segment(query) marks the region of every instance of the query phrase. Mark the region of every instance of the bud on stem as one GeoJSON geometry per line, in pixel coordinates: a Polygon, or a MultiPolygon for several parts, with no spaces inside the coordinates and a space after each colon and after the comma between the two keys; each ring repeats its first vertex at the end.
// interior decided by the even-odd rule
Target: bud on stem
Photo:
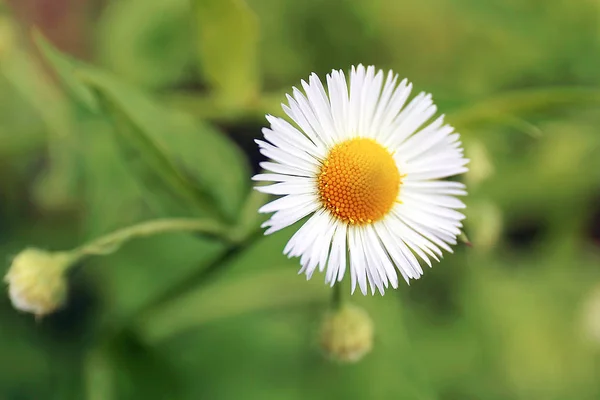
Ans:
{"type": "Polygon", "coordinates": [[[52,313],[63,305],[67,296],[67,281],[65,275],[66,271],[77,261],[73,253],[65,252],[59,252],[53,253],[35,248],[27,248],[14,258],[11,266],[4,280],[9,286],[9,296],[14,307],[19,310],[32,313],[39,317],[52,313]]]}
{"type": "Polygon", "coordinates": [[[358,361],[364,357],[372,348],[374,330],[372,321],[368,314],[362,309],[353,305],[345,304],[336,309],[333,309],[327,313],[323,321],[321,329],[320,343],[323,350],[327,356],[336,361],[343,363],[353,363],[358,361]]]}

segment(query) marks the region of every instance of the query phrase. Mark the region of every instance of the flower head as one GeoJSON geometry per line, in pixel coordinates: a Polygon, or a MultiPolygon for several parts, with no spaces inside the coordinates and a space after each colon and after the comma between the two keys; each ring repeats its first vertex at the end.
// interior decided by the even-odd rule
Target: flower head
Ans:
{"type": "Polygon", "coordinates": [[[373,344],[373,335],[374,331],[372,321],[368,314],[362,309],[352,305],[346,304],[339,309],[330,311],[325,317],[321,329],[321,347],[326,354],[333,359],[344,363],[356,362],[363,358],[372,348],[373,344]]]}
{"type": "Polygon", "coordinates": [[[39,317],[56,311],[66,301],[67,285],[65,272],[72,263],[72,256],[67,253],[52,253],[34,248],[28,248],[20,253],[15,257],[9,270],[4,279],[9,286],[9,296],[14,307],[19,310],[32,313],[39,317]]]}
{"type": "Polygon", "coordinates": [[[431,259],[439,261],[443,249],[450,252],[462,225],[463,215],[457,211],[465,206],[456,196],[466,195],[463,183],[441,180],[467,171],[459,134],[440,117],[427,124],[437,110],[429,94],[420,93],[405,106],[413,86],[390,71],[385,79],[382,71],[360,65],[351,70],[349,87],[342,71],[332,71],[327,77],[327,92],[316,74],[311,75],[308,82],[302,81],[303,93],[295,87],[283,109],[295,125],[277,117],[267,116],[271,126],[262,130],[266,140],[257,140],[261,153],[270,159],[260,165],[268,172],[254,176],[254,180],[276,183],[255,188],[262,192],[284,196],[260,208],[261,212],[274,213],[264,226],[268,235],[309,217],[290,240],[284,250],[286,255],[300,257],[301,271],[310,279],[317,268],[322,272],[326,270],[325,279],[330,285],[342,280],[349,268],[352,293],[358,285],[365,295],[369,285],[373,294],[376,288],[382,293],[389,286],[398,287],[398,271],[406,281],[419,278],[423,273],[418,257],[431,267],[431,259]]]}

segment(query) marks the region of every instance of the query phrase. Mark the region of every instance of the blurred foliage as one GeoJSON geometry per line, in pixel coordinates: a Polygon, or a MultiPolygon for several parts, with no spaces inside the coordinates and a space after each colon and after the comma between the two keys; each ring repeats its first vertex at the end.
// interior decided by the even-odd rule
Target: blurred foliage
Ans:
{"type": "Polygon", "coordinates": [[[65,21],[39,1],[9,3],[0,14],[0,253],[6,261],[28,245],[60,250],[72,248],[84,241],[137,222],[164,216],[216,218],[244,239],[241,246],[194,234],[167,234],[133,241],[115,254],[87,261],[72,272],[70,300],[67,308],[39,322],[14,311],[5,295],[0,297],[0,399],[191,399],[268,398],[533,399],[600,399],[600,342],[589,326],[598,326],[597,290],[600,284],[600,7],[592,0],[453,1],[267,0],[122,0],[83,2],[65,21]],[[462,133],[471,171],[464,177],[469,187],[466,229],[473,247],[460,246],[418,281],[382,297],[353,296],[352,301],[367,309],[376,326],[375,350],[357,365],[339,366],[319,355],[316,333],[330,293],[317,277],[309,282],[295,275],[299,263],[280,254],[293,228],[263,239],[256,210],[266,199],[251,191],[249,178],[260,160],[252,140],[259,136],[265,113],[279,113],[283,94],[313,71],[321,75],[359,63],[392,69],[413,81],[417,90],[431,91],[448,119],[462,133]],[[62,51],[72,36],[80,37],[84,48],[75,58],[62,51]],[[58,17],[69,39],[49,29],[58,17]],[[42,33],[31,33],[34,19],[42,33]]]}

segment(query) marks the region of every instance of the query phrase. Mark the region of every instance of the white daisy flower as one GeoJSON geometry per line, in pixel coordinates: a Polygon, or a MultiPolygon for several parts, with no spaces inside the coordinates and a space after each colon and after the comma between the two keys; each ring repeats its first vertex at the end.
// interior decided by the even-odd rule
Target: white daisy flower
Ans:
{"type": "Polygon", "coordinates": [[[462,227],[463,214],[455,210],[466,207],[456,196],[467,195],[463,183],[440,179],[466,172],[468,160],[464,158],[459,135],[439,117],[425,126],[437,111],[430,94],[420,93],[405,106],[413,86],[404,79],[398,84],[398,76],[390,71],[384,81],[384,72],[360,65],[351,70],[349,88],[343,72],[334,70],[327,77],[327,93],[316,74],[311,75],[308,82],[302,81],[303,93],[295,87],[283,109],[296,126],[278,117],[266,116],[272,127],[263,129],[265,141],[257,140],[261,153],[271,160],[260,164],[268,173],[253,176],[254,181],[277,182],[271,185],[255,187],[261,192],[283,196],[262,207],[259,212],[274,213],[262,227],[269,227],[264,234],[270,234],[310,216],[289,241],[283,252],[290,257],[300,257],[301,271],[309,280],[317,268],[325,273],[325,281],[331,285],[342,280],[349,266],[352,293],[358,285],[365,295],[369,285],[373,294],[376,287],[382,294],[387,286],[398,287],[398,270],[406,281],[419,278],[423,273],[418,257],[430,267],[432,258],[438,262],[443,250],[451,252],[462,227]]]}

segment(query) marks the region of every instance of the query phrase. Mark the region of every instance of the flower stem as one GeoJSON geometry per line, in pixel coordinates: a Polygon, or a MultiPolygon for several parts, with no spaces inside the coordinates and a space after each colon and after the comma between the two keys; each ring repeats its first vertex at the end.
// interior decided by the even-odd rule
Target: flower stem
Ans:
{"type": "Polygon", "coordinates": [[[237,242],[237,239],[232,235],[227,227],[213,220],[203,219],[169,218],[144,222],[118,230],[91,241],[73,250],[73,253],[77,255],[79,259],[93,255],[105,255],[113,253],[117,250],[125,243],[133,239],[158,234],[170,232],[195,232],[220,238],[233,243],[237,242]]]}
{"type": "Polygon", "coordinates": [[[331,301],[331,307],[333,310],[337,310],[341,308],[343,304],[342,286],[342,282],[336,282],[333,287],[331,301]]]}

